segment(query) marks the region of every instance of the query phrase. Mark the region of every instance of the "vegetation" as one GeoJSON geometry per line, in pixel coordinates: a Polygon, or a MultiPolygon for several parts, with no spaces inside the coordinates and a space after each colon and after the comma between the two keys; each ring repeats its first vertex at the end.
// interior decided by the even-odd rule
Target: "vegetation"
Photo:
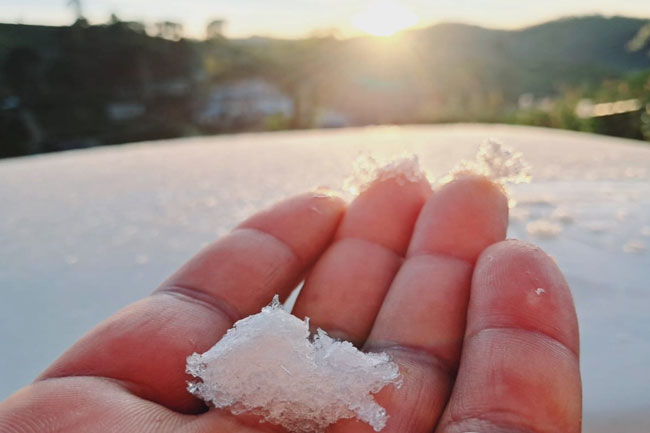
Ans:
{"type": "MultiPolygon", "coordinates": [[[[563,19],[516,31],[493,30],[460,24],[446,24],[409,32],[392,39],[358,38],[342,40],[327,36],[296,40],[257,38],[230,40],[219,36],[220,22],[213,23],[210,39],[203,41],[182,39],[182,27],[174,23],[158,23],[156,36],[148,35],[142,23],[124,22],[113,16],[107,24],[90,26],[83,18],[70,28],[0,24],[0,157],[19,155],[87,146],[219,132],[328,126],[321,118],[324,111],[337,113],[338,124],[360,125],[382,123],[507,122],[547,126],[650,139],[650,114],[644,110],[650,102],[650,24],[638,19],[594,16],[563,19]],[[215,108],[215,94],[242,80],[268,83],[289,101],[291,111],[205,114],[215,108]],[[607,113],[606,107],[589,116],[575,112],[577,107],[622,100],[636,100],[627,111],[607,113]]],[[[274,103],[278,96],[264,96],[274,103]]]]}

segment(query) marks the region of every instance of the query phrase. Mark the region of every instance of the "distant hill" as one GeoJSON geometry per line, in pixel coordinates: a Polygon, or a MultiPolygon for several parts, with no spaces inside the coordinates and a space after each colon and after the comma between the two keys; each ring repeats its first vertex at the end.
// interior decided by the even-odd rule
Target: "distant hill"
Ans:
{"type": "Polygon", "coordinates": [[[518,30],[498,30],[463,24],[446,23],[410,32],[407,36],[417,49],[423,63],[435,68],[448,69],[466,66],[480,66],[483,74],[509,77],[508,86],[517,86],[517,91],[528,91],[546,93],[556,90],[558,85],[579,83],[586,80],[597,80],[643,69],[650,67],[650,58],[645,50],[630,51],[626,46],[649,20],[621,17],[585,16],[565,18],[518,30]]]}
{"type": "MultiPolygon", "coordinates": [[[[410,31],[388,40],[366,37],[340,40],[329,36],[290,40],[255,37],[247,39],[171,40],[148,35],[143,24],[113,20],[108,24],[64,27],[0,24],[0,142],[11,143],[12,149],[0,149],[0,156],[99,144],[145,140],[189,134],[286,127],[299,128],[315,126],[320,112],[334,113],[338,124],[358,125],[362,124],[467,121],[504,122],[512,119],[522,94],[529,94],[528,99],[559,99],[569,93],[582,94],[608,80],[625,79],[631,75],[650,68],[649,47],[627,48],[649,20],[621,17],[584,16],[561,19],[518,30],[497,30],[452,22],[410,31]],[[237,80],[252,83],[266,82],[292,103],[291,115],[252,118],[245,109],[227,121],[217,117],[206,124],[201,116],[213,90],[237,80]]],[[[574,124],[559,118],[542,124],[570,127],[574,124]]],[[[563,109],[572,116],[574,100],[563,109]]],[[[639,98],[637,94],[626,93],[620,97],[639,98]]],[[[212,112],[221,112],[213,100],[212,112]]],[[[266,101],[264,106],[274,106],[277,101],[266,101]]]]}
{"type": "MultiPolygon", "coordinates": [[[[605,78],[618,76],[650,67],[650,58],[646,50],[631,51],[625,47],[649,20],[623,17],[584,16],[565,18],[518,30],[501,30],[457,23],[446,23],[408,32],[402,37],[412,56],[406,60],[414,69],[434,75],[441,88],[462,87],[458,75],[471,70],[482,86],[495,86],[509,96],[527,92],[546,94],[558,91],[561,86],[597,82],[605,78]]],[[[71,27],[60,27],[0,24],[0,66],[13,46],[32,48],[47,56],[55,56],[62,48],[60,42],[64,34],[70,31],[71,27]]],[[[342,51],[331,59],[342,63],[340,68],[358,69],[357,60],[363,59],[368,46],[374,43],[370,36],[339,41],[342,51]]],[[[270,38],[252,37],[231,42],[245,48],[266,47],[292,42],[270,38]]],[[[333,55],[331,50],[325,55],[333,55]]]]}
{"type": "Polygon", "coordinates": [[[529,77],[523,81],[528,86],[548,91],[552,89],[554,83],[565,83],[574,84],[584,80],[597,80],[643,69],[650,67],[650,58],[645,50],[631,52],[626,45],[633,39],[640,29],[648,20],[619,17],[606,18],[593,16],[578,18],[568,18],[539,25],[509,34],[514,60],[518,63],[521,75],[529,77]],[[534,76],[537,80],[530,80],[534,76]]]}
{"type": "Polygon", "coordinates": [[[407,32],[393,53],[385,54],[391,48],[379,47],[374,38],[362,37],[340,42],[344,47],[334,61],[343,96],[363,92],[363,98],[350,98],[343,102],[347,110],[358,113],[362,121],[370,121],[374,118],[390,121],[421,114],[412,112],[413,100],[424,111],[431,111],[422,117],[454,120],[466,118],[473,111],[485,112],[485,107],[513,103],[521,94],[530,93],[536,96],[549,96],[561,94],[567,86],[593,85],[607,79],[650,68],[650,59],[646,50],[630,51],[625,47],[648,21],[643,19],[620,17],[585,16],[562,19],[519,30],[498,30],[463,24],[449,23],[407,32]],[[442,105],[447,106],[447,114],[440,115],[442,105]]]}

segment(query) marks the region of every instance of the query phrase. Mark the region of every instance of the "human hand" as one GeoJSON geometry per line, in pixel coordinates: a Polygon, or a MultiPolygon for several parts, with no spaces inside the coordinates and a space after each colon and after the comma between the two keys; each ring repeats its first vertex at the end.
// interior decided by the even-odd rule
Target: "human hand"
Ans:
{"type": "MultiPolygon", "coordinates": [[[[300,317],[309,316],[312,324],[369,351],[386,351],[399,365],[404,381],[402,388],[386,387],[375,398],[390,414],[384,433],[435,432],[439,433],[492,432],[579,433],[581,421],[581,393],[577,320],[569,288],[554,262],[538,248],[515,241],[504,241],[508,216],[507,200],[499,188],[483,177],[464,177],[432,193],[427,181],[405,182],[396,178],[377,180],[345,209],[343,200],[311,193],[291,199],[250,218],[222,239],[207,247],[161,285],[152,295],[123,309],[82,338],[31,384],[0,404],[0,432],[220,432],[243,433],[284,431],[252,416],[235,416],[223,410],[210,409],[187,392],[186,356],[209,349],[238,319],[258,312],[277,293],[285,298],[302,278],[308,277],[293,312],[300,317]]],[[[342,420],[329,428],[328,433],[372,432],[371,427],[354,420],[342,420]]]]}

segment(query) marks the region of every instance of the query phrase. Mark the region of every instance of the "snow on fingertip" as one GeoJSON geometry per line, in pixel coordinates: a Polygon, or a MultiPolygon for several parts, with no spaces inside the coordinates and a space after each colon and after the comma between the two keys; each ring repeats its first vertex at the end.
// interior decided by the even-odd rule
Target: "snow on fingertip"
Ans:
{"type": "Polygon", "coordinates": [[[420,167],[418,156],[413,154],[399,156],[392,159],[382,160],[381,158],[367,154],[362,154],[353,162],[353,172],[344,182],[343,189],[353,195],[357,195],[364,191],[375,181],[384,181],[390,179],[395,179],[398,184],[403,185],[407,183],[416,183],[428,178],[426,174],[420,167]]]}
{"type": "Polygon", "coordinates": [[[523,158],[522,154],[505,145],[494,139],[488,139],[481,144],[474,160],[470,161],[463,161],[452,170],[449,176],[446,177],[441,181],[446,182],[467,176],[476,175],[481,175],[489,178],[494,182],[501,185],[509,184],[528,183],[531,179],[531,167],[523,158]]]}

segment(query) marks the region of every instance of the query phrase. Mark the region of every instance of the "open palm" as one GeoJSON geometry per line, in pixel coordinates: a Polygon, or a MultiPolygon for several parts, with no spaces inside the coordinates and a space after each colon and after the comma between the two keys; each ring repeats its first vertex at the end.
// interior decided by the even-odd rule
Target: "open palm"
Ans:
{"type": "MultiPolygon", "coordinates": [[[[396,177],[377,180],[347,207],[340,199],[320,194],[306,194],[281,203],[253,217],[194,257],[149,297],[124,308],[81,339],[36,380],[0,405],[0,432],[224,432],[241,433],[284,431],[252,416],[236,417],[223,410],[209,409],[186,391],[185,359],[190,353],[207,351],[238,319],[258,312],[277,293],[286,297],[305,276],[306,282],[293,311],[299,317],[309,316],[312,324],[367,351],[386,351],[399,365],[405,382],[399,390],[389,385],[375,397],[390,415],[385,433],[435,432],[440,433],[487,432],[576,433],[580,431],[581,395],[577,322],[569,288],[554,262],[538,248],[515,241],[504,241],[508,217],[507,200],[499,188],[483,177],[464,177],[432,192],[427,181],[411,182],[396,177]]],[[[355,420],[341,420],[327,431],[339,433],[372,432],[370,427],[355,420]]]]}

